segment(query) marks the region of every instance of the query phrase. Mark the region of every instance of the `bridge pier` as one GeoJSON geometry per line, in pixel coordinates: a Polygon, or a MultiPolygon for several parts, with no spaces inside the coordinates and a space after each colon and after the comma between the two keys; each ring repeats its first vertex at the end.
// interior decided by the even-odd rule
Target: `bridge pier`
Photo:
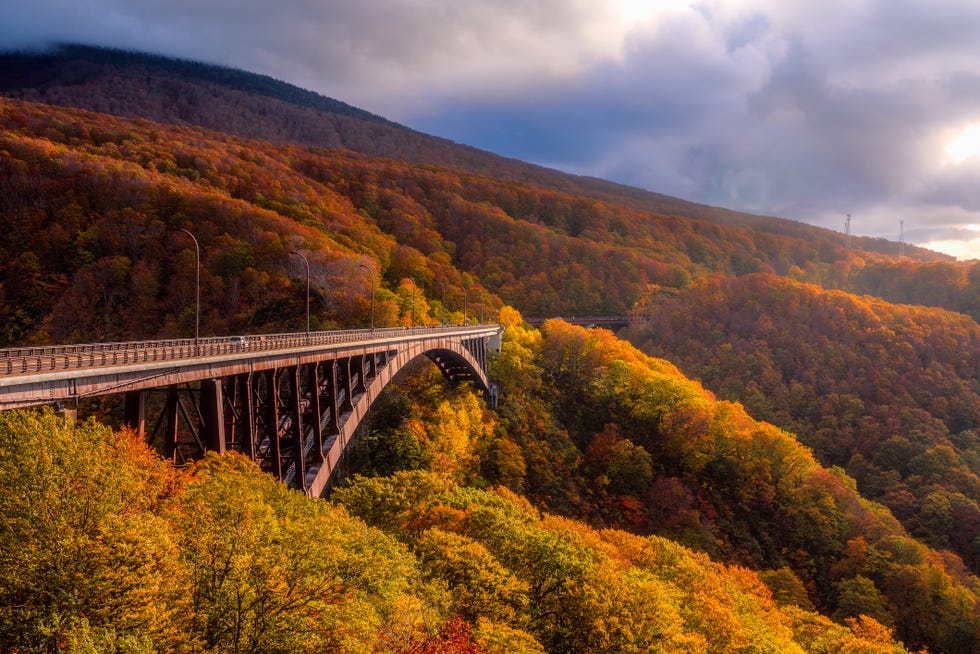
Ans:
{"type": "Polygon", "coordinates": [[[177,386],[171,386],[167,391],[165,406],[162,415],[164,420],[163,425],[163,452],[165,457],[169,460],[175,462],[178,454],[177,440],[178,430],[178,417],[179,398],[177,386]]]}
{"type": "Polygon", "coordinates": [[[339,419],[340,409],[337,361],[332,361],[322,364],[330,369],[325,378],[326,388],[320,390],[326,392],[330,413],[326,428],[329,434],[337,433],[339,429],[339,419]]]}
{"type": "MultiPolygon", "coordinates": [[[[282,480],[283,472],[281,455],[279,423],[280,419],[280,408],[278,394],[278,369],[267,369],[260,377],[260,380],[265,383],[260,386],[265,391],[259,395],[262,402],[258,411],[262,419],[262,429],[258,436],[266,442],[264,461],[264,467],[278,479],[282,480]]],[[[263,440],[259,440],[259,446],[261,452],[263,440]]]]}
{"type": "Polygon", "coordinates": [[[146,416],[145,397],[143,391],[130,391],[125,394],[124,403],[124,425],[132,430],[139,436],[145,436],[146,420],[146,416]]]}
{"type": "Polygon", "coordinates": [[[305,477],[306,473],[306,459],[303,416],[299,366],[294,366],[286,370],[288,376],[289,406],[291,423],[287,433],[292,443],[292,460],[294,467],[295,482],[294,486],[306,491],[305,477]]]}
{"type": "MultiPolygon", "coordinates": [[[[306,414],[307,418],[305,422],[311,426],[312,449],[314,454],[314,465],[322,465],[324,459],[323,452],[324,435],[323,430],[323,413],[318,372],[320,365],[315,363],[306,367],[307,374],[306,382],[303,386],[304,390],[304,396],[308,402],[306,414]]],[[[304,486],[306,484],[304,475],[304,486]]]]}
{"type": "Polygon", "coordinates": [[[255,430],[255,403],[253,393],[253,372],[235,375],[225,378],[226,390],[224,397],[223,413],[225,425],[225,435],[230,437],[225,448],[237,450],[254,461],[256,453],[255,430]]]}
{"type": "Polygon", "coordinates": [[[225,426],[223,383],[221,379],[209,379],[201,381],[201,390],[200,409],[203,417],[202,432],[204,444],[207,450],[224,453],[226,449],[225,426]]]}

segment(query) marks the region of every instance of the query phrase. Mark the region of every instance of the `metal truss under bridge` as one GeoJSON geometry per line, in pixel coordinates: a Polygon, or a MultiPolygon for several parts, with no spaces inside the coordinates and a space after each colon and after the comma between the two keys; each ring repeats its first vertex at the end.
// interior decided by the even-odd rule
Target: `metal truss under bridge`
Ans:
{"type": "Polygon", "coordinates": [[[125,423],[163,450],[178,465],[201,457],[205,451],[239,451],[287,484],[319,497],[342,473],[344,453],[363,417],[392,377],[412,362],[427,356],[452,383],[470,382],[494,404],[495,396],[486,376],[487,352],[499,349],[501,329],[498,325],[461,325],[437,327],[395,328],[132,342],[29,347],[0,350],[0,410],[42,404],[70,404],[87,397],[125,393],[125,423]]]}

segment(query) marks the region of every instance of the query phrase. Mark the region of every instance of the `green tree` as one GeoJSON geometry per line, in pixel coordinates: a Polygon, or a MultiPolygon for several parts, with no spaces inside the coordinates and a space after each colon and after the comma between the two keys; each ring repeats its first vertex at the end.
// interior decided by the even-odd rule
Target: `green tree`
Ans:
{"type": "Polygon", "coordinates": [[[403,597],[409,594],[415,564],[409,554],[392,539],[349,518],[343,510],[323,502],[315,502],[275,481],[242,456],[233,454],[220,457],[211,454],[195,467],[193,478],[168,506],[168,513],[181,537],[181,558],[192,574],[194,628],[208,648],[220,652],[246,653],[323,651],[372,652],[382,626],[402,623],[412,630],[418,618],[403,597]]]}
{"type": "Polygon", "coordinates": [[[173,532],[154,512],[173,481],[166,465],[141,443],[91,422],[76,427],[68,425],[51,411],[0,411],[0,640],[10,652],[51,652],[67,643],[83,652],[86,648],[109,652],[180,651],[193,646],[194,638],[187,633],[190,604],[173,532]]]}
{"type": "Polygon", "coordinates": [[[856,618],[860,616],[868,616],[883,624],[888,625],[893,623],[893,617],[885,607],[881,596],[873,581],[866,577],[858,575],[852,578],[842,580],[839,584],[838,606],[833,615],[834,620],[842,622],[847,618],[856,618]]]}
{"type": "Polygon", "coordinates": [[[414,550],[423,569],[428,575],[448,583],[454,599],[453,612],[458,613],[472,623],[480,616],[504,623],[517,623],[517,616],[527,611],[527,583],[520,580],[506,569],[482,544],[468,537],[436,528],[430,528],[421,536],[414,550]]]}

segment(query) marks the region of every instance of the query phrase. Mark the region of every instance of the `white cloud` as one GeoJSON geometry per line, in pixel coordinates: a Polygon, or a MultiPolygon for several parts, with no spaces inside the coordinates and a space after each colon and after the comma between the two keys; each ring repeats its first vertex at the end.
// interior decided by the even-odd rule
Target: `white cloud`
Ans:
{"type": "Polygon", "coordinates": [[[955,239],[940,239],[928,241],[921,244],[923,247],[955,256],[960,260],[980,260],[980,225],[972,224],[963,225],[963,231],[967,233],[955,239]]]}

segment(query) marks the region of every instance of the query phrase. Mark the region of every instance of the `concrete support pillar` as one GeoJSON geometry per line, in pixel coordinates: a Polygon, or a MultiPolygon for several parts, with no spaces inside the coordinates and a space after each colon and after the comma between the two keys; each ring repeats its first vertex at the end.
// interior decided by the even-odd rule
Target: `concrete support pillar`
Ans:
{"type": "Polygon", "coordinates": [[[330,417],[327,426],[327,434],[334,434],[339,433],[339,417],[340,405],[338,396],[337,361],[329,361],[324,365],[326,393],[327,395],[326,399],[328,403],[330,411],[330,417]]]}
{"type": "Polygon", "coordinates": [[[347,408],[352,411],[353,409],[353,400],[354,396],[357,391],[357,387],[354,379],[358,365],[357,365],[352,357],[346,359],[346,365],[347,375],[346,379],[347,383],[348,396],[347,401],[347,408]]]}
{"type": "Polygon", "coordinates": [[[202,438],[206,450],[221,453],[225,453],[227,444],[224,415],[224,393],[222,379],[210,379],[201,381],[201,412],[203,419],[203,431],[202,438]]]}
{"type": "Polygon", "coordinates": [[[302,490],[306,490],[305,474],[306,470],[305,459],[305,431],[302,418],[300,374],[300,366],[291,366],[283,373],[288,376],[287,381],[290,393],[289,411],[291,427],[295,440],[295,445],[293,456],[296,474],[295,485],[302,490]]]}
{"type": "Polygon", "coordinates": [[[312,422],[312,436],[314,440],[315,462],[322,463],[323,459],[323,427],[322,412],[318,365],[314,363],[306,366],[307,373],[305,393],[309,398],[310,404],[308,414],[312,422]]]}
{"type": "Polygon", "coordinates": [[[164,456],[173,462],[176,462],[177,439],[178,425],[178,407],[179,399],[177,386],[170,386],[167,390],[167,395],[164,413],[164,456]]]}
{"type": "Polygon", "coordinates": [[[239,401],[241,402],[239,419],[240,423],[238,433],[243,453],[254,462],[256,454],[256,419],[254,385],[254,378],[253,373],[245,373],[237,376],[236,381],[239,401]]]}
{"type": "Polygon", "coordinates": [[[267,395],[263,409],[266,428],[268,432],[267,436],[270,444],[269,453],[271,461],[272,471],[276,478],[282,480],[283,474],[279,429],[279,399],[278,395],[277,370],[271,369],[264,371],[267,387],[267,395]]]}
{"type": "Polygon", "coordinates": [[[368,367],[367,362],[367,355],[360,355],[355,358],[355,364],[358,368],[358,380],[356,389],[357,393],[362,393],[366,392],[367,386],[366,380],[368,367]]]}
{"type": "MultiPolygon", "coordinates": [[[[350,370],[350,358],[338,359],[338,365],[336,369],[338,374],[337,379],[337,388],[338,396],[342,389],[345,396],[339,407],[340,413],[352,411],[353,407],[352,400],[352,390],[350,370]]],[[[338,429],[339,427],[339,413],[338,415],[338,429]]]]}
{"type": "Polygon", "coordinates": [[[143,391],[130,391],[125,394],[124,407],[124,422],[125,426],[131,429],[140,437],[145,437],[146,423],[146,416],[145,397],[143,391]]]}

